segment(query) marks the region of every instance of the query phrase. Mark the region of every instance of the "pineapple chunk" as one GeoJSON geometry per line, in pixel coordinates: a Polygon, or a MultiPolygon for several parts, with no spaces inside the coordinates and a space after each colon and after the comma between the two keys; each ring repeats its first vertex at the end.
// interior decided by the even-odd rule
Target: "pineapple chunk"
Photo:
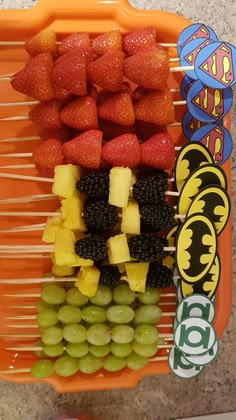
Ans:
{"type": "Polygon", "coordinates": [[[76,263],[73,265],[76,267],[82,266],[86,267],[87,265],[87,267],[92,266],[94,262],[93,261],[89,259],[85,259],[80,257],[77,255],[76,263]]]}
{"type": "Polygon", "coordinates": [[[125,272],[125,263],[119,263],[121,264],[117,264],[118,269],[121,274],[125,272]]]}
{"type": "Polygon", "coordinates": [[[42,240],[47,243],[51,243],[55,242],[55,234],[58,229],[62,229],[63,228],[62,221],[60,216],[54,216],[47,219],[47,222],[43,233],[42,240]]]}
{"type": "Polygon", "coordinates": [[[138,203],[135,201],[130,201],[127,207],[122,209],[122,216],[121,231],[128,234],[140,234],[140,216],[138,203]]]}
{"type": "Polygon", "coordinates": [[[79,272],[78,274],[78,278],[75,284],[83,295],[90,297],[94,296],[97,292],[100,275],[100,270],[96,267],[81,267],[79,272]]]}
{"type": "Polygon", "coordinates": [[[75,274],[76,269],[72,267],[64,266],[60,266],[56,265],[55,256],[55,254],[52,254],[51,256],[53,264],[52,269],[52,273],[53,275],[58,277],[71,276],[75,274]]]}
{"type": "Polygon", "coordinates": [[[59,229],[55,234],[55,259],[56,265],[61,266],[67,266],[72,267],[76,264],[77,256],[75,252],[75,236],[73,232],[69,230],[65,229],[59,229]]]}
{"type": "Polygon", "coordinates": [[[146,279],[149,267],[149,263],[127,263],[125,265],[127,277],[127,280],[129,284],[130,289],[134,291],[141,292],[145,292],[146,279]]]}
{"type": "Polygon", "coordinates": [[[110,175],[109,180],[110,178],[109,193],[109,198],[108,202],[112,205],[123,208],[123,207],[127,207],[129,196],[130,190],[132,183],[132,173],[131,169],[122,167],[113,167],[110,171],[110,175]]]}
{"type": "Polygon", "coordinates": [[[84,220],[82,216],[83,208],[84,201],[80,194],[78,197],[72,197],[62,200],[61,207],[61,211],[63,222],[63,227],[67,229],[73,230],[77,230],[82,232],[86,231],[86,226],[84,220]]]}
{"type": "Polygon", "coordinates": [[[80,167],[75,165],[69,164],[67,165],[59,165],[55,167],[54,174],[54,181],[52,189],[53,193],[57,195],[65,198],[69,198],[74,196],[77,191],[76,188],[76,182],[80,177],[80,167]]]}
{"type": "Polygon", "coordinates": [[[128,244],[126,235],[123,233],[124,234],[117,235],[112,237],[108,239],[107,243],[108,247],[108,255],[110,264],[117,264],[125,262],[130,261],[130,256],[128,244]]]}

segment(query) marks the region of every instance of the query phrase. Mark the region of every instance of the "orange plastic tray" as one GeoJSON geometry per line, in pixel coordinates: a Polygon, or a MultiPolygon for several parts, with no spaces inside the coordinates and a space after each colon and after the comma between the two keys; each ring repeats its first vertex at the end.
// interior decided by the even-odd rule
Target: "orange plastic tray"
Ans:
{"type": "MultiPolygon", "coordinates": [[[[16,11],[0,11],[0,41],[24,41],[45,27],[49,27],[57,32],[59,40],[71,32],[86,31],[92,35],[118,28],[124,33],[151,24],[157,28],[157,42],[176,43],[179,33],[192,22],[182,17],[162,11],[146,11],[133,9],[126,0],[87,0],[83,2],[76,0],[60,0],[56,2],[45,0],[40,0],[33,9],[16,11]]],[[[131,387],[135,386],[144,375],[165,373],[169,372],[167,361],[151,362],[143,369],[139,371],[132,371],[128,369],[112,374],[101,371],[97,374],[89,375],[78,374],[71,378],[65,379],[54,376],[45,380],[53,386],[57,391],[62,392],[131,387]]],[[[214,322],[218,338],[222,333],[228,320],[231,309],[232,282],[231,227],[230,220],[219,240],[219,253],[221,261],[221,279],[216,298],[216,316],[214,322]]],[[[0,278],[29,278],[41,276],[50,269],[45,259],[32,260],[28,259],[23,260],[1,259],[0,278]]],[[[4,350],[9,345],[17,345],[32,344],[32,339],[23,339],[0,338],[0,370],[29,367],[36,358],[30,353],[18,353],[4,350]]],[[[25,285],[18,286],[0,285],[0,334],[10,333],[14,330],[6,326],[5,315],[13,315],[13,310],[9,309],[9,305],[34,304],[36,299],[18,300],[2,296],[8,293],[39,292],[40,286],[25,285]]],[[[1,198],[15,197],[46,192],[50,192],[51,184],[27,181],[11,180],[0,178],[0,190],[1,198]]],[[[0,47],[0,75],[14,72],[22,68],[27,57],[23,47],[0,47]]],[[[37,129],[28,120],[19,122],[0,122],[0,139],[32,135],[37,135],[37,129]]],[[[0,235],[0,244],[32,244],[40,242],[40,233],[35,232],[30,234],[0,235]]],[[[1,205],[1,211],[12,211],[55,210],[58,206],[50,201],[20,205],[1,205]]],[[[0,143],[0,153],[23,152],[30,152],[37,142],[26,142],[0,143]]],[[[11,88],[8,82],[0,84],[1,102],[21,101],[25,99],[11,88]]],[[[29,218],[22,217],[14,218],[0,217],[0,229],[40,222],[29,218]]],[[[25,374],[0,374],[0,379],[10,381],[26,383],[37,381],[31,375],[25,374]]],[[[28,107],[12,108],[0,108],[0,117],[18,115],[26,115],[28,107]]],[[[183,144],[186,140],[183,135],[180,128],[176,127],[169,130],[177,145],[183,144]]],[[[169,80],[169,87],[179,87],[183,74],[179,73],[172,73],[169,80]]],[[[14,159],[0,158],[0,165],[7,165],[21,163],[30,163],[30,159],[14,159]]],[[[230,168],[230,159],[222,166],[227,176],[230,190],[231,175],[230,168]]],[[[176,114],[176,121],[180,121],[186,107],[178,107],[176,114]]],[[[36,333],[36,328],[21,329],[21,333],[36,333]]],[[[229,114],[224,120],[224,126],[230,129],[230,119],[229,114]]],[[[171,323],[172,318],[162,317],[161,322],[171,323]]],[[[170,56],[176,56],[176,49],[172,47],[169,51],[170,56]]],[[[35,175],[34,170],[28,169],[20,172],[35,175]]],[[[157,356],[166,356],[166,350],[159,350],[157,356]]],[[[18,309],[17,315],[22,315],[26,312],[18,309]]],[[[169,310],[175,310],[175,300],[169,310]]],[[[171,332],[171,328],[165,328],[165,333],[171,332]]],[[[181,99],[177,92],[174,99],[181,99]]],[[[28,309],[27,315],[35,312],[28,309]]],[[[14,173],[13,169],[4,171],[14,173]]]]}

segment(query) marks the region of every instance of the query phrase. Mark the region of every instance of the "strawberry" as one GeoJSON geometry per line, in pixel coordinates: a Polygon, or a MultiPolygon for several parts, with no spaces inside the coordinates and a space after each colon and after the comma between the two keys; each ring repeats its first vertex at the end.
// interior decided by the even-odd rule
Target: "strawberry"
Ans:
{"type": "Polygon", "coordinates": [[[165,132],[163,132],[156,134],[149,139],[141,145],[141,163],[150,167],[164,170],[173,168],[175,161],[175,150],[173,141],[169,134],[165,132]]]}
{"type": "Polygon", "coordinates": [[[40,176],[49,178],[53,178],[54,176],[54,168],[47,168],[47,167],[40,164],[35,163],[35,165],[36,169],[40,176]]]}
{"type": "Polygon", "coordinates": [[[50,53],[55,56],[57,50],[56,45],[56,36],[55,32],[48,28],[46,28],[38,33],[33,37],[25,42],[25,48],[29,55],[34,56],[35,56],[42,53],[50,53]]]}
{"type": "Polygon", "coordinates": [[[133,125],[135,121],[134,111],[131,99],[129,94],[124,92],[117,93],[110,93],[109,95],[105,95],[102,99],[101,97],[98,106],[98,116],[103,119],[110,121],[114,123],[122,125],[127,126],[133,125]]]}
{"type": "Polygon", "coordinates": [[[101,154],[102,161],[111,166],[123,166],[133,168],[139,165],[141,157],[140,149],[140,145],[137,138],[136,134],[124,134],[111,140],[104,145],[102,149],[102,156],[101,154]]]}
{"type": "Polygon", "coordinates": [[[52,86],[51,76],[50,76],[53,65],[52,55],[49,53],[42,53],[31,59],[22,70],[13,75],[11,82],[12,87],[17,91],[26,95],[34,98],[40,101],[46,101],[50,100],[54,97],[53,84],[52,86]]]}
{"type": "Polygon", "coordinates": [[[51,75],[53,83],[58,87],[62,88],[75,95],[84,96],[87,92],[86,64],[86,58],[81,53],[75,50],[73,56],[67,59],[63,60],[53,68],[51,75]]]}
{"type": "Polygon", "coordinates": [[[144,121],[136,120],[135,123],[136,134],[138,138],[144,141],[148,139],[154,135],[155,134],[160,132],[161,130],[162,132],[164,131],[164,127],[162,126],[147,122],[144,121]]]}
{"type": "Polygon", "coordinates": [[[61,127],[62,125],[60,119],[59,111],[61,106],[59,102],[55,100],[50,100],[52,101],[44,102],[40,103],[32,108],[32,109],[29,113],[29,117],[31,121],[38,125],[42,127],[45,127],[49,129],[57,129],[61,127]]]}
{"type": "Polygon", "coordinates": [[[145,27],[133,31],[125,36],[122,43],[123,50],[126,54],[130,56],[133,55],[147,47],[154,44],[156,41],[156,29],[153,27],[145,27]]]}
{"type": "Polygon", "coordinates": [[[50,138],[54,138],[59,140],[62,142],[64,142],[72,138],[71,132],[70,128],[62,125],[60,128],[55,129],[51,129],[44,127],[41,128],[39,132],[39,136],[44,140],[46,140],[50,138]]]}
{"type": "Polygon", "coordinates": [[[64,39],[58,47],[58,51],[59,55],[62,55],[66,53],[70,50],[77,47],[82,48],[80,47],[86,48],[90,47],[90,45],[89,34],[84,32],[79,32],[77,33],[73,33],[64,39]]]}
{"type": "Polygon", "coordinates": [[[122,89],[123,74],[123,70],[124,54],[122,51],[115,50],[105,54],[92,63],[89,64],[87,74],[89,79],[95,84],[106,90],[114,92],[118,91],[122,89]]]}
{"type": "Polygon", "coordinates": [[[148,93],[148,89],[145,88],[141,86],[139,86],[133,91],[132,96],[133,103],[137,102],[139,100],[147,93],[148,93]]]}
{"type": "Polygon", "coordinates": [[[54,84],[54,92],[55,98],[62,102],[63,103],[67,103],[72,100],[73,96],[72,94],[65,89],[54,84]]]}
{"type": "Polygon", "coordinates": [[[89,96],[84,96],[74,100],[65,106],[61,112],[60,115],[61,120],[64,124],[82,131],[96,129],[98,128],[97,109],[96,103],[95,99],[89,96]]]}
{"type": "Polygon", "coordinates": [[[88,168],[94,169],[98,169],[100,165],[101,156],[102,140],[102,132],[98,130],[89,130],[77,137],[65,143],[62,147],[64,155],[68,162],[81,165],[88,168]]]}
{"type": "Polygon", "coordinates": [[[133,92],[131,87],[129,83],[130,82],[124,81],[122,84],[122,92],[126,92],[127,93],[132,97],[133,92]]]}
{"type": "Polygon", "coordinates": [[[91,84],[88,84],[87,91],[87,95],[93,97],[96,101],[98,94],[97,88],[91,84]]]}
{"type": "Polygon", "coordinates": [[[134,104],[134,108],[136,119],[152,123],[159,125],[167,125],[173,122],[175,118],[175,114],[174,109],[172,96],[170,91],[167,87],[166,89],[158,91],[150,91],[144,95],[141,99],[134,104]]]}
{"type": "Polygon", "coordinates": [[[99,122],[99,127],[103,133],[103,139],[106,140],[110,140],[123,134],[130,133],[135,133],[135,126],[133,125],[129,126],[119,125],[112,122],[100,119],[99,122]]]}
{"type": "Polygon", "coordinates": [[[112,30],[112,31],[104,33],[91,40],[91,43],[94,53],[100,56],[110,51],[115,50],[121,50],[122,48],[122,43],[121,34],[120,30],[112,30]]]}
{"type": "Polygon", "coordinates": [[[136,84],[149,89],[163,89],[167,84],[169,73],[169,63],[168,54],[164,48],[158,48],[154,47],[140,52],[124,60],[124,74],[127,78],[136,83],[136,84]]]}
{"type": "Polygon", "coordinates": [[[66,64],[64,63],[68,62],[66,61],[72,59],[75,55],[79,54],[86,58],[86,61],[89,62],[93,60],[93,51],[91,47],[90,46],[88,47],[77,47],[70,50],[61,56],[58,57],[54,62],[54,67],[62,63],[66,64]]]}
{"type": "Polygon", "coordinates": [[[39,170],[41,167],[45,168],[52,169],[56,166],[62,164],[64,159],[63,157],[62,148],[61,142],[57,139],[48,139],[35,148],[32,155],[33,161],[38,166],[39,170]]]}

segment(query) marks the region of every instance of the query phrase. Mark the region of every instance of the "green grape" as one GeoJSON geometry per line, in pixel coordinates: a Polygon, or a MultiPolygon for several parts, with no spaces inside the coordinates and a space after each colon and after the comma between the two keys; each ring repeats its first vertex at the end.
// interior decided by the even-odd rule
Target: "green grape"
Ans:
{"type": "Polygon", "coordinates": [[[141,344],[134,340],[132,344],[133,350],[135,353],[141,356],[146,357],[151,357],[155,355],[158,349],[158,345],[157,343],[149,344],[141,344]]]}
{"type": "Polygon", "coordinates": [[[62,356],[61,358],[57,359],[55,363],[54,364],[54,372],[60,376],[65,377],[73,376],[78,370],[78,362],[76,358],[73,358],[69,356],[62,356]]]}
{"type": "Polygon", "coordinates": [[[99,345],[101,346],[91,345],[89,347],[89,352],[94,356],[99,358],[104,357],[108,354],[109,354],[110,350],[110,345],[108,344],[104,345],[99,345]]]}
{"type": "Polygon", "coordinates": [[[139,325],[135,328],[134,337],[137,342],[141,344],[150,344],[157,343],[158,339],[158,334],[157,330],[154,326],[146,324],[142,324],[140,325],[139,325]]]}
{"type": "Polygon", "coordinates": [[[42,340],[44,344],[48,345],[52,345],[57,344],[61,341],[63,337],[62,330],[60,327],[56,326],[52,326],[47,328],[42,331],[42,340]]]}
{"type": "Polygon", "coordinates": [[[40,312],[45,309],[55,309],[55,306],[53,306],[44,302],[41,298],[39,298],[36,304],[37,311],[40,312]]]}
{"type": "Polygon", "coordinates": [[[74,306],[70,305],[63,305],[59,310],[57,316],[58,320],[64,324],[68,324],[80,322],[81,318],[81,313],[80,309],[74,306]]]}
{"type": "Polygon", "coordinates": [[[134,317],[134,313],[133,309],[128,306],[122,305],[117,305],[115,306],[111,306],[107,311],[107,317],[108,321],[118,324],[126,324],[132,321],[134,317]]]}
{"type": "Polygon", "coordinates": [[[77,358],[83,357],[85,355],[89,352],[89,347],[87,342],[85,341],[81,343],[68,343],[66,346],[66,352],[67,352],[69,356],[77,358]]]}
{"type": "Polygon", "coordinates": [[[108,371],[110,372],[114,372],[118,371],[122,369],[126,366],[126,360],[123,358],[117,357],[112,354],[108,356],[107,356],[105,360],[103,362],[103,368],[108,371]]]}
{"type": "MultiPolygon", "coordinates": [[[[45,352],[44,354],[43,349],[39,350],[34,351],[34,353],[38,358],[42,358],[45,357],[45,352]]],[[[42,340],[38,340],[35,344],[36,347],[41,347],[41,348],[43,347],[43,343],[42,340]]]]}
{"type": "Polygon", "coordinates": [[[61,341],[60,343],[53,345],[45,345],[43,346],[43,350],[46,356],[50,357],[54,357],[61,356],[63,354],[64,350],[64,345],[61,341]]]}
{"type": "Polygon", "coordinates": [[[88,328],[87,333],[87,341],[91,344],[98,345],[104,345],[109,343],[111,339],[111,333],[110,329],[107,325],[103,324],[95,324],[88,328]]]}
{"type": "Polygon", "coordinates": [[[127,357],[126,362],[127,360],[127,365],[130,369],[134,370],[138,370],[141,369],[147,365],[149,361],[150,360],[146,357],[141,356],[133,352],[127,357]]]}
{"type": "Polygon", "coordinates": [[[145,292],[143,293],[138,293],[138,298],[139,302],[143,304],[154,305],[158,303],[160,299],[160,294],[158,290],[153,288],[146,288],[145,292]]]}
{"type": "Polygon", "coordinates": [[[81,315],[83,320],[88,323],[91,324],[100,323],[104,323],[106,320],[106,313],[105,309],[98,306],[87,306],[81,310],[81,315]]]}
{"type": "Polygon", "coordinates": [[[112,293],[110,288],[106,286],[99,285],[96,293],[95,296],[91,297],[90,298],[90,302],[98,306],[104,306],[109,304],[112,300],[112,293]]]}
{"type": "Polygon", "coordinates": [[[34,363],[34,364],[31,368],[31,373],[33,376],[34,377],[38,379],[42,379],[51,376],[54,372],[54,367],[52,361],[51,361],[47,359],[42,359],[34,363]]]}
{"type": "Polygon", "coordinates": [[[39,326],[39,327],[46,328],[55,325],[57,322],[57,312],[53,309],[43,309],[42,311],[37,314],[37,322],[39,326]]]}
{"type": "Polygon", "coordinates": [[[49,304],[55,305],[64,303],[66,293],[64,289],[56,284],[48,284],[44,286],[42,290],[41,297],[43,301],[49,304]]]}
{"type": "Polygon", "coordinates": [[[120,305],[128,305],[132,304],[135,300],[136,296],[135,292],[130,289],[128,285],[120,285],[116,287],[115,287],[113,291],[113,298],[114,302],[120,305]]]}
{"type": "MultiPolygon", "coordinates": [[[[75,281],[65,281],[64,284],[65,289],[68,290],[69,290],[75,287],[75,281]]],[[[69,276],[68,277],[69,279],[69,276]]]]}
{"type": "Polygon", "coordinates": [[[66,294],[66,302],[70,305],[72,305],[80,307],[86,305],[88,301],[88,297],[83,295],[78,289],[77,287],[72,287],[74,288],[69,289],[66,294]]]}
{"type": "Polygon", "coordinates": [[[74,323],[72,324],[68,324],[64,326],[63,331],[63,336],[66,341],[72,343],[81,343],[85,341],[86,341],[86,328],[82,325],[74,323]]]}
{"type": "Polygon", "coordinates": [[[132,352],[132,345],[129,343],[121,344],[114,342],[113,341],[110,345],[111,351],[114,356],[121,357],[125,357],[129,356],[132,352]]]}
{"type": "Polygon", "coordinates": [[[134,336],[134,329],[131,327],[127,325],[116,325],[116,326],[112,328],[112,333],[111,331],[112,336],[112,340],[117,343],[122,344],[129,343],[133,340],[134,336]]]}
{"type": "Polygon", "coordinates": [[[102,366],[102,361],[98,358],[95,357],[91,354],[87,354],[79,359],[78,363],[79,365],[79,369],[82,373],[87,374],[91,374],[99,370],[102,366]]]}
{"type": "Polygon", "coordinates": [[[160,320],[161,316],[161,309],[155,305],[143,305],[145,306],[141,306],[135,310],[135,316],[133,321],[136,325],[141,324],[154,324],[158,322],[160,320]]]}

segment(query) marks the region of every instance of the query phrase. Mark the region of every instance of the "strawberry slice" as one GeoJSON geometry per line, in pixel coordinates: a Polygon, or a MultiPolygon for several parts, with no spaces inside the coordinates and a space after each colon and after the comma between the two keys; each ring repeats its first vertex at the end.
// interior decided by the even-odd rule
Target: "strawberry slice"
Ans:
{"type": "Polygon", "coordinates": [[[66,63],[68,59],[69,60],[72,59],[75,55],[79,54],[83,56],[87,59],[87,62],[89,62],[93,60],[93,51],[91,47],[89,46],[87,47],[77,47],[70,50],[61,56],[58,57],[54,62],[54,67],[62,63],[66,63]]]}
{"type": "Polygon", "coordinates": [[[57,139],[48,139],[34,149],[32,156],[33,161],[38,167],[39,171],[41,167],[45,168],[52,169],[56,166],[62,164],[64,159],[63,156],[62,150],[62,146],[61,142],[57,139]]]}
{"type": "Polygon", "coordinates": [[[96,103],[95,99],[89,96],[85,96],[74,100],[65,106],[62,110],[60,114],[61,120],[64,124],[82,131],[96,129],[98,128],[97,109],[96,103]]]}
{"type": "Polygon", "coordinates": [[[90,45],[89,34],[84,32],[80,32],[76,33],[73,33],[64,39],[58,47],[58,55],[62,55],[66,53],[70,50],[77,47],[82,48],[80,47],[86,48],[90,47],[90,45]]]}
{"type": "Polygon", "coordinates": [[[62,147],[64,155],[68,162],[81,165],[82,166],[93,169],[98,169],[100,165],[101,156],[102,140],[102,132],[98,130],[89,130],[77,137],[65,143],[62,147]]]}
{"type": "Polygon", "coordinates": [[[173,103],[172,95],[169,89],[168,88],[158,91],[150,91],[141,97],[139,101],[134,104],[134,108],[136,119],[164,126],[169,124],[173,122],[175,118],[175,113],[173,103]]]}
{"type": "Polygon", "coordinates": [[[55,56],[57,50],[56,45],[56,36],[55,32],[50,29],[46,28],[38,33],[33,37],[25,42],[25,49],[28,53],[29,55],[34,56],[35,56],[42,53],[50,53],[55,56]]]}
{"type": "Polygon", "coordinates": [[[169,62],[168,55],[167,51],[163,48],[154,46],[154,48],[147,49],[140,52],[132,56],[125,59],[124,64],[124,75],[129,79],[138,85],[150,89],[163,89],[167,84],[169,73],[169,62]]]}
{"type": "Polygon", "coordinates": [[[118,91],[122,89],[123,73],[124,52],[116,50],[107,53],[102,56],[92,63],[89,64],[87,74],[89,79],[95,84],[96,84],[102,88],[112,92],[118,91]]]}
{"type": "Polygon", "coordinates": [[[73,96],[72,93],[68,92],[67,90],[62,87],[60,87],[54,84],[54,90],[55,98],[57,99],[64,104],[65,103],[67,103],[72,100],[73,96]]]}
{"type": "Polygon", "coordinates": [[[26,95],[34,98],[40,101],[46,101],[51,100],[54,96],[54,92],[52,83],[51,78],[51,72],[53,65],[52,55],[49,53],[42,53],[31,59],[22,70],[13,75],[11,82],[12,87],[17,91],[26,95]]]}
{"type": "Polygon", "coordinates": [[[49,178],[53,178],[54,176],[54,168],[47,168],[46,166],[39,164],[35,163],[35,165],[36,169],[40,176],[49,178]]]}
{"type": "Polygon", "coordinates": [[[153,136],[153,135],[164,131],[164,127],[159,125],[144,121],[136,120],[135,123],[136,134],[138,138],[144,141],[148,139],[153,136]]]}
{"type": "Polygon", "coordinates": [[[147,47],[156,43],[156,30],[155,28],[150,26],[151,27],[146,27],[135,30],[128,34],[123,38],[122,47],[123,51],[129,56],[133,55],[147,47]]]}
{"type": "Polygon", "coordinates": [[[121,50],[122,48],[122,43],[121,34],[120,30],[112,30],[112,31],[104,33],[91,40],[91,45],[93,49],[94,53],[100,56],[110,51],[115,50],[121,50]]]}
{"type": "Polygon", "coordinates": [[[44,102],[40,103],[32,108],[32,109],[29,113],[29,117],[31,121],[38,125],[42,127],[45,127],[49,129],[57,129],[61,128],[62,124],[60,120],[60,116],[59,113],[61,106],[61,104],[56,100],[50,100],[52,101],[44,102]]]}
{"type": "Polygon", "coordinates": [[[54,129],[50,129],[46,127],[42,127],[39,132],[39,136],[44,140],[50,139],[51,138],[61,140],[59,141],[64,142],[72,138],[71,132],[70,128],[62,125],[60,128],[54,129]]]}
{"type": "Polygon", "coordinates": [[[111,140],[104,145],[102,149],[102,156],[101,154],[102,161],[111,166],[123,166],[133,168],[139,165],[141,158],[140,145],[137,138],[136,134],[124,134],[111,140]]]}
{"type": "Polygon", "coordinates": [[[135,116],[133,107],[131,99],[129,94],[125,92],[121,92],[117,93],[108,93],[100,98],[98,106],[98,116],[103,119],[107,120],[120,125],[129,126],[134,124],[135,120],[135,116]]]}
{"type": "Polygon", "coordinates": [[[103,139],[106,140],[110,140],[123,134],[130,133],[135,133],[135,125],[127,126],[116,124],[112,122],[100,119],[99,122],[99,127],[103,132],[103,139]]]}
{"type": "Polygon", "coordinates": [[[75,95],[84,96],[87,92],[86,64],[86,57],[80,52],[75,50],[73,55],[68,58],[63,60],[53,68],[51,75],[53,82],[57,87],[62,88],[75,95]]]}
{"type": "Polygon", "coordinates": [[[175,163],[175,150],[173,141],[169,134],[165,132],[162,132],[154,135],[149,139],[141,145],[141,163],[150,167],[161,169],[165,170],[173,168],[175,163]]]}

